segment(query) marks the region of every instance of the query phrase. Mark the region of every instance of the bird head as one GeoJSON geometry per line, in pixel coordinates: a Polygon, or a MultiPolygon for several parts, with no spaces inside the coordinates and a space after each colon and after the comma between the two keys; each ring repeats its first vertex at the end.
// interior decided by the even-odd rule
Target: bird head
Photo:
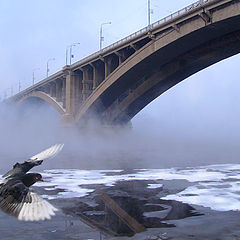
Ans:
{"type": "Polygon", "coordinates": [[[29,174],[25,174],[22,179],[22,181],[25,185],[25,186],[29,187],[35,183],[39,181],[43,181],[42,176],[41,174],[37,173],[27,173],[29,174]]]}
{"type": "Polygon", "coordinates": [[[37,173],[36,172],[35,177],[36,182],[39,181],[43,181],[42,176],[42,175],[37,173]]]}

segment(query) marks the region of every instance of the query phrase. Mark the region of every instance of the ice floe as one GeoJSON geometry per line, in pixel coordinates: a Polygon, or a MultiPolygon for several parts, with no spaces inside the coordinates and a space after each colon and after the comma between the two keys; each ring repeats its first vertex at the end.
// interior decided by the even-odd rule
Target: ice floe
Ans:
{"type": "Polygon", "coordinates": [[[155,183],[149,183],[147,188],[158,188],[165,187],[161,184],[161,180],[178,180],[182,179],[190,182],[191,186],[182,191],[175,194],[171,194],[164,197],[164,199],[169,199],[176,200],[191,204],[201,205],[216,210],[221,211],[236,210],[240,211],[240,164],[223,164],[219,165],[214,165],[186,168],[154,169],[139,169],[132,172],[134,173],[127,173],[122,170],[93,170],[63,169],[45,170],[42,174],[45,181],[37,183],[36,186],[42,187],[48,192],[42,196],[49,199],[82,197],[91,192],[94,191],[94,186],[99,184],[107,186],[113,186],[117,181],[145,180],[158,181],[155,183]]]}

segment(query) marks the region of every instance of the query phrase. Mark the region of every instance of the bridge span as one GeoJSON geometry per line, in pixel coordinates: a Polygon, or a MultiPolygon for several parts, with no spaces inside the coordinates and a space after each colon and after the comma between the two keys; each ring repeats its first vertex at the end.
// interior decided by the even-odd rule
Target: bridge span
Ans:
{"type": "Polygon", "coordinates": [[[240,0],[201,0],[157,22],[71,65],[64,66],[62,70],[9,98],[11,102],[20,103],[33,98],[40,98],[53,106],[62,116],[64,122],[70,124],[78,124],[94,116],[104,123],[111,124],[125,124],[148,104],[167,90],[191,75],[215,63],[239,53],[240,49],[240,0]]]}

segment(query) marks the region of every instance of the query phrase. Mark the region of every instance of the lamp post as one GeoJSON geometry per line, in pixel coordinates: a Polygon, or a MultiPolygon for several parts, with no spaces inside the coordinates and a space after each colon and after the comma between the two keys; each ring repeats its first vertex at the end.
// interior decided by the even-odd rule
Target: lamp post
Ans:
{"type": "Polygon", "coordinates": [[[48,66],[50,61],[55,60],[55,58],[50,58],[49,60],[48,58],[47,65],[47,71],[46,74],[48,78],[49,68],[48,66]]]}
{"type": "Polygon", "coordinates": [[[110,24],[112,23],[110,22],[105,22],[107,23],[102,23],[100,29],[100,51],[102,48],[102,42],[104,41],[104,37],[102,35],[102,29],[103,25],[110,24]]]}
{"type": "Polygon", "coordinates": [[[35,72],[36,70],[40,70],[40,68],[35,68],[34,70],[33,68],[32,77],[32,85],[34,85],[35,81],[35,72]]]}
{"type": "Polygon", "coordinates": [[[19,79],[18,89],[20,93],[21,90],[21,83],[19,79]]]}
{"type": "Polygon", "coordinates": [[[74,43],[70,45],[70,64],[71,66],[72,53],[72,47],[73,47],[80,44],[81,43],[74,43]]]}
{"type": "Polygon", "coordinates": [[[67,58],[68,54],[68,50],[69,46],[67,46],[66,51],[66,64],[67,66],[68,56],[67,58]]]}
{"type": "Polygon", "coordinates": [[[151,0],[148,0],[148,26],[150,26],[151,22],[151,14],[153,14],[153,9],[151,9],[151,0]]]}
{"type": "Polygon", "coordinates": [[[150,25],[151,21],[150,16],[151,12],[150,5],[150,0],[148,0],[148,27],[150,25]]]}
{"type": "Polygon", "coordinates": [[[72,44],[68,46],[67,45],[66,52],[66,66],[68,62],[68,50],[70,47],[70,55],[69,53],[70,57],[69,55],[70,59],[70,64],[71,66],[72,52],[72,47],[81,44],[79,43],[74,43],[72,44]]]}

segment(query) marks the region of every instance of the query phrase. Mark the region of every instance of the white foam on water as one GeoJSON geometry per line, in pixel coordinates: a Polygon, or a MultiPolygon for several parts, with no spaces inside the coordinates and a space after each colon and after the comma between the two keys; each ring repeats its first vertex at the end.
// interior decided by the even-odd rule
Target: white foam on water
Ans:
{"type": "MultiPolygon", "coordinates": [[[[89,170],[67,169],[63,169],[47,170],[42,173],[45,182],[38,182],[36,185],[45,189],[49,193],[42,196],[49,199],[82,197],[95,190],[93,185],[101,184],[107,186],[112,186],[119,181],[142,180],[178,180],[183,179],[192,183],[192,186],[188,187],[184,190],[176,194],[172,194],[163,198],[166,199],[176,200],[191,204],[201,205],[216,210],[221,211],[236,210],[240,211],[240,164],[223,164],[219,165],[214,165],[186,168],[182,169],[178,168],[162,169],[140,169],[136,170],[136,173],[127,174],[120,170],[89,170]]],[[[157,188],[165,186],[157,182],[155,183],[148,184],[148,188],[157,188]]]]}
{"type": "Polygon", "coordinates": [[[184,179],[190,182],[207,181],[213,180],[218,181],[223,179],[226,178],[226,175],[220,172],[209,171],[206,169],[200,169],[202,168],[197,169],[191,168],[182,170],[178,170],[173,168],[171,169],[153,169],[145,170],[136,174],[135,177],[136,179],[141,180],[149,179],[150,180],[160,180],[158,179],[167,180],[171,180],[184,179]]]}
{"type": "Polygon", "coordinates": [[[239,202],[240,197],[239,194],[236,194],[230,191],[230,189],[225,189],[223,188],[219,189],[215,188],[207,189],[200,189],[196,186],[192,186],[177,194],[173,195],[169,195],[165,197],[161,198],[164,199],[171,200],[175,200],[190,204],[194,204],[199,205],[206,207],[208,207],[214,210],[223,211],[236,210],[240,210],[240,200],[239,202]]]}
{"type": "Polygon", "coordinates": [[[240,164],[224,164],[222,165],[213,165],[202,167],[196,168],[195,172],[199,169],[204,169],[209,172],[220,173],[220,175],[216,178],[214,178],[203,181],[203,178],[196,181],[196,185],[187,188],[183,191],[176,194],[166,196],[162,199],[177,200],[186,203],[199,205],[210,208],[214,210],[223,211],[237,210],[240,211],[240,164]]]}
{"type": "MultiPolygon", "coordinates": [[[[121,170],[86,170],[68,169],[66,170],[60,169],[44,171],[43,176],[46,180],[42,183],[38,183],[38,186],[43,186],[47,191],[58,190],[62,190],[55,194],[50,193],[44,196],[50,199],[57,198],[66,198],[81,197],[95,190],[89,185],[103,184],[101,185],[112,186],[119,181],[142,180],[174,180],[183,179],[195,184],[183,191],[176,194],[166,196],[164,199],[171,199],[181,201],[187,203],[200,205],[221,211],[234,210],[240,210],[239,198],[240,184],[237,180],[240,179],[240,165],[235,165],[228,164],[224,165],[215,165],[181,169],[174,168],[168,169],[140,169],[131,174],[121,173],[121,170]]],[[[148,184],[148,188],[158,188],[164,185],[157,183],[155,184],[148,184]]]]}
{"type": "Polygon", "coordinates": [[[163,187],[163,184],[148,184],[148,187],[146,188],[154,189],[155,188],[159,188],[163,187]]]}

